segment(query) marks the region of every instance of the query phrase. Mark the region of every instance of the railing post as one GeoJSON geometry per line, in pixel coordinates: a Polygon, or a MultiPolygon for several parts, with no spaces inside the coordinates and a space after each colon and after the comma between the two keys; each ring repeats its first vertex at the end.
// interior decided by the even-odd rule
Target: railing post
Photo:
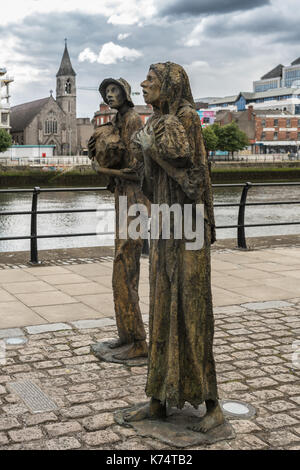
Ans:
{"type": "Polygon", "coordinates": [[[149,255],[149,243],[148,239],[144,239],[143,241],[142,254],[145,255],[149,255]]]}
{"type": "Polygon", "coordinates": [[[37,264],[39,263],[38,258],[37,237],[37,210],[38,194],[40,193],[40,189],[39,187],[35,187],[33,191],[32,202],[32,207],[31,212],[32,210],[31,219],[31,231],[30,252],[30,263],[33,264],[37,264]]]}
{"type": "Polygon", "coordinates": [[[239,248],[247,249],[246,239],[245,234],[245,229],[244,225],[245,221],[245,210],[246,202],[248,191],[251,188],[252,184],[251,182],[246,182],[241,195],[241,196],[239,208],[238,219],[237,239],[238,247],[239,248]]]}

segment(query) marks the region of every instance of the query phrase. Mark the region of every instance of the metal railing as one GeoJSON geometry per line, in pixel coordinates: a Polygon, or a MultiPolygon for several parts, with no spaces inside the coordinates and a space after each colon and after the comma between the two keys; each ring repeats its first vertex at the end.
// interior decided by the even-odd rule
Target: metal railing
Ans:
{"type": "Polygon", "coordinates": [[[245,182],[247,183],[235,184],[214,184],[213,187],[243,187],[239,203],[214,204],[214,207],[239,207],[238,217],[238,221],[237,225],[216,226],[217,229],[222,229],[237,228],[237,247],[243,249],[247,249],[245,230],[246,227],[260,227],[275,226],[296,225],[300,225],[300,221],[290,222],[284,222],[253,224],[245,224],[245,210],[246,206],[256,206],[281,205],[300,204],[300,201],[281,201],[259,202],[255,202],[247,203],[247,199],[248,191],[253,187],[300,186],[300,182],[280,183],[257,183],[245,182]]]}
{"type": "MultiPolygon", "coordinates": [[[[83,213],[98,212],[97,208],[85,209],[38,210],[38,197],[40,193],[55,192],[76,192],[103,191],[108,189],[104,187],[76,188],[51,188],[43,189],[36,187],[32,189],[10,189],[0,190],[0,194],[7,193],[32,193],[32,204],[31,211],[10,211],[0,212],[0,216],[17,215],[31,215],[30,228],[30,235],[18,236],[10,236],[0,237],[0,241],[19,240],[30,239],[30,261],[33,265],[38,263],[38,247],[37,243],[38,239],[49,238],[74,237],[106,235],[113,235],[114,232],[73,233],[53,234],[47,234],[39,235],[37,228],[38,215],[43,214],[83,213]]],[[[247,203],[247,196],[249,191],[252,187],[283,186],[300,186],[300,182],[280,183],[256,183],[246,182],[248,183],[228,184],[213,184],[213,188],[222,188],[241,187],[242,191],[239,203],[214,204],[214,207],[239,207],[237,225],[216,226],[216,229],[228,229],[237,228],[237,247],[243,249],[247,249],[247,245],[245,232],[245,228],[252,227],[283,226],[286,225],[300,225],[300,221],[250,224],[245,224],[245,206],[289,205],[294,204],[300,204],[300,201],[282,201],[260,202],[253,202],[247,203]]],[[[143,254],[149,254],[149,249],[147,240],[144,241],[143,254]]],[[[102,211],[110,211],[115,209],[102,209],[102,211]]]]}

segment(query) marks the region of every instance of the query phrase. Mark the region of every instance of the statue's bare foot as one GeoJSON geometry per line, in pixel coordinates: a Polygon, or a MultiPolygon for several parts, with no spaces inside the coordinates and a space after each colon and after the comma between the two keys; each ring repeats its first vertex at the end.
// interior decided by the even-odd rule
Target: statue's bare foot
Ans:
{"type": "Polygon", "coordinates": [[[109,348],[114,349],[124,346],[126,343],[122,341],[119,338],[118,340],[114,340],[108,343],[109,348]]]}
{"type": "Polygon", "coordinates": [[[132,411],[124,412],[123,417],[126,422],[137,421],[144,420],[142,419],[150,418],[150,405],[148,404],[143,406],[142,406],[136,410],[132,411]]]}
{"type": "Polygon", "coordinates": [[[146,341],[137,341],[139,342],[134,342],[129,348],[122,352],[113,355],[113,357],[120,360],[124,360],[142,357],[147,357],[148,355],[148,349],[146,341]]]}
{"type": "Polygon", "coordinates": [[[224,417],[221,409],[219,403],[217,403],[215,407],[207,411],[206,415],[202,418],[198,424],[191,426],[187,427],[193,431],[205,433],[214,428],[224,423],[224,417]]]}
{"type": "Polygon", "coordinates": [[[149,404],[143,405],[136,410],[132,411],[125,412],[123,416],[125,421],[129,422],[134,421],[139,421],[145,419],[162,419],[166,418],[166,404],[161,403],[159,400],[152,398],[149,404]]]}

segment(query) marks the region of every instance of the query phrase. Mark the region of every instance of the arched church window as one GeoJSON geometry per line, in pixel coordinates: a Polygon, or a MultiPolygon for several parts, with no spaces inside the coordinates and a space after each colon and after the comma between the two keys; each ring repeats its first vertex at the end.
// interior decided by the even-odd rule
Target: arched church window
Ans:
{"type": "Polygon", "coordinates": [[[65,93],[67,94],[71,94],[71,82],[69,78],[68,78],[65,84],[65,93]]]}
{"type": "Polygon", "coordinates": [[[51,120],[47,119],[45,122],[44,131],[44,133],[48,135],[51,134],[57,134],[57,128],[58,130],[57,121],[56,119],[51,120]]]}

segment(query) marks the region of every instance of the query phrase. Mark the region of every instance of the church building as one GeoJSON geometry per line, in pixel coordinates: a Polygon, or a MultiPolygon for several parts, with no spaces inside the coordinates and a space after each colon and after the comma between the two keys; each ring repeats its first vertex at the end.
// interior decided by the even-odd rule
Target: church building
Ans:
{"type": "Polygon", "coordinates": [[[77,135],[76,102],[76,74],[72,66],[67,46],[67,42],[65,42],[65,48],[59,69],[56,75],[56,100],[52,95],[52,91],[49,97],[18,105],[11,108],[11,133],[14,143],[18,145],[55,145],[55,155],[74,155],[81,153],[77,135]]]}

